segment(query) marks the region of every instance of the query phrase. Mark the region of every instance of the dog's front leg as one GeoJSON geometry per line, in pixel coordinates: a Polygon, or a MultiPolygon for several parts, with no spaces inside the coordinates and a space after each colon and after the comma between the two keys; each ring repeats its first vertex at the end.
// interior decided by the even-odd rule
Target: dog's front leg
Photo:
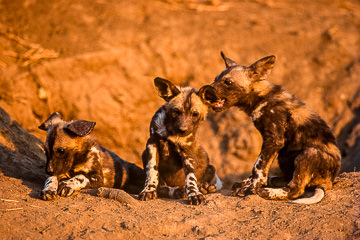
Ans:
{"type": "Polygon", "coordinates": [[[189,158],[187,158],[184,162],[185,182],[185,191],[187,195],[191,205],[198,205],[202,203],[205,199],[203,195],[199,190],[197,184],[197,179],[195,175],[192,163],[193,159],[189,158]]]}
{"type": "Polygon", "coordinates": [[[45,182],[45,184],[41,192],[41,193],[40,197],[44,200],[54,200],[58,197],[57,193],[58,185],[58,178],[55,176],[50,176],[45,182]]]}
{"type": "Polygon", "coordinates": [[[143,155],[143,162],[146,173],[146,179],[144,189],[140,192],[139,197],[139,199],[144,201],[157,198],[157,189],[159,180],[158,167],[157,152],[157,148],[155,142],[154,142],[149,139],[148,143],[147,144],[146,149],[143,155]]]}
{"type": "Polygon", "coordinates": [[[63,197],[68,197],[73,195],[77,193],[82,189],[88,187],[90,183],[90,181],[85,175],[81,174],[79,174],[74,177],[67,180],[62,181],[59,183],[58,194],[63,197]]]}
{"type": "Polygon", "coordinates": [[[198,205],[202,203],[205,199],[202,193],[199,191],[197,183],[197,179],[195,175],[194,166],[194,159],[186,154],[184,150],[183,149],[179,152],[181,156],[183,161],[183,165],[185,176],[185,191],[189,201],[191,205],[198,205]]]}
{"type": "Polygon", "coordinates": [[[267,185],[268,172],[273,161],[277,158],[278,152],[284,145],[284,141],[278,139],[270,138],[265,138],[263,143],[261,152],[256,161],[254,166],[252,170],[252,174],[250,177],[239,183],[235,183],[232,188],[234,196],[244,196],[252,193],[256,193],[256,191],[262,187],[267,185]]]}

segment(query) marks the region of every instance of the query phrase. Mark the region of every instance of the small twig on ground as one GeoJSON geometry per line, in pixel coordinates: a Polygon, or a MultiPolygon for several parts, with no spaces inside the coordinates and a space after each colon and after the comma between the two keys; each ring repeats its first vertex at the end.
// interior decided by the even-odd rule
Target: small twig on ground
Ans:
{"type": "Polygon", "coordinates": [[[44,208],[39,206],[34,205],[30,205],[31,207],[40,208],[44,208]]]}
{"type": "Polygon", "coordinates": [[[0,209],[3,211],[10,211],[21,210],[24,208],[20,207],[22,208],[16,208],[4,209],[0,209]]]}
{"type": "Polygon", "coordinates": [[[1,201],[8,202],[20,202],[17,200],[5,199],[1,199],[1,201]]]}
{"type": "Polygon", "coordinates": [[[44,234],[46,231],[50,229],[50,225],[46,226],[42,231],[41,229],[40,234],[44,234]]]}

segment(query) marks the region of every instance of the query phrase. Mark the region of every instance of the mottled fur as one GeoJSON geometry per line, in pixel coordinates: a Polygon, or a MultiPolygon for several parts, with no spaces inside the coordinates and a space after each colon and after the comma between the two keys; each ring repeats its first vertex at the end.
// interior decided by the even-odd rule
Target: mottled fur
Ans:
{"type": "Polygon", "coordinates": [[[95,123],[82,120],[67,122],[62,120],[60,114],[56,112],[51,115],[39,128],[47,131],[47,136],[45,146],[47,160],[46,171],[50,176],[46,181],[41,194],[42,199],[47,200],[51,200],[55,199],[59,196],[67,197],[77,193],[80,190],[84,188],[90,188],[109,187],[120,188],[131,193],[139,193],[143,186],[145,179],[145,172],[134,164],[124,161],[112,152],[99,145],[95,139],[90,134],[94,127],[95,123]]]}
{"type": "Polygon", "coordinates": [[[263,139],[262,149],[249,178],[240,183],[235,183],[233,187],[233,195],[242,196],[251,193],[256,193],[262,197],[270,199],[295,199],[303,195],[306,187],[317,187],[316,193],[313,198],[299,199],[295,202],[304,203],[315,203],[321,200],[324,190],[331,188],[334,180],[339,171],[341,159],[340,152],[336,144],[335,138],[327,124],[320,116],[304,103],[278,85],[273,84],[265,80],[272,70],[275,60],[275,56],[268,56],[247,67],[239,65],[222,54],[227,68],[216,77],[214,82],[210,85],[203,87],[203,96],[215,111],[221,111],[234,106],[238,107],[250,116],[255,126],[262,135],[263,139]],[[267,184],[269,169],[274,159],[278,159],[280,168],[289,182],[282,190],[270,188],[264,188],[267,184]]]}
{"type": "Polygon", "coordinates": [[[205,119],[208,108],[203,102],[196,90],[188,87],[184,88],[177,87],[169,81],[158,77],[154,81],[160,96],[167,101],[155,114],[150,125],[150,137],[147,142],[146,148],[143,154],[143,162],[147,177],[143,191],[139,195],[141,200],[155,199],[158,195],[164,197],[183,198],[185,193],[191,204],[197,205],[204,201],[203,193],[212,192],[216,191],[215,182],[220,189],[221,182],[216,176],[214,167],[210,165],[207,153],[200,145],[196,135],[197,129],[201,121],[205,119]]]}

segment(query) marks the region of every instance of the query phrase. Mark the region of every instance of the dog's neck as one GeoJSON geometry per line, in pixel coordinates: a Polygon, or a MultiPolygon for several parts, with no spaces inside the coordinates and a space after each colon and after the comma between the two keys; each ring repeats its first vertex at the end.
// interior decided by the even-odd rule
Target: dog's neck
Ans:
{"type": "Polygon", "coordinates": [[[258,109],[262,106],[273,96],[277,94],[282,91],[282,87],[280,85],[276,85],[271,83],[267,81],[260,81],[260,82],[253,84],[255,85],[256,84],[257,86],[252,88],[251,92],[247,95],[247,97],[239,101],[239,102],[236,106],[238,107],[245,112],[248,116],[253,116],[251,115],[256,114],[257,109],[258,109]],[[259,85],[260,85],[262,86],[260,88],[259,85]]]}
{"type": "Polygon", "coordinates": [[[243,111],[249,116],[251,116],[259,104],[260,106],[261,102],[263,102],[265,98],[257,95],[256,93],[251,93],[245,98],[240,100],[236,105],[239,108],[243,111]]]}

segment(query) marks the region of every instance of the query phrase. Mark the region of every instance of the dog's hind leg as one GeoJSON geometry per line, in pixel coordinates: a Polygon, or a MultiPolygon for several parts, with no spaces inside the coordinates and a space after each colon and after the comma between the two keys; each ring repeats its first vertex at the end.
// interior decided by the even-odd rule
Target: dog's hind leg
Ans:
{"type": "Polygon", "coordinates": [[[330,188],[327,179],[318,179],[314,183],[313,174],[313,170],[319,167],[319,164],[322,160],[322,152],[319,150],[314,148],[310,148],[305,150],[296,157],[295,162],[295,170],[293,173],[293,177],[287,187],[278,189],[266,188],[258,189],[257,194],[262,197],[266,199],[281,200],[292,199],[296,199],[290,202],[301,204],[312,204],[317,203],[321,201],[325,194],[324,189],[330,188]],[[306,187],[311,185],[315,187],[315,192],[313,196],[309,197],[304,197],[300,198],[304,193],[306,187]]]}
{"type": "Polygon", "coordinates": [[[305,191],[306,186],[312,181],[313,169],[317,165],[316,163],[321,157],[321,152],[314,148],[308,148],[296,157],[294,163],[295,169],[293,173],[293,177],[291,181],[290,181],[288,185],[290,190],[288,197],[289,199],[293,199],[297,198],[302,195],[305,191]]]}
{"type": "Polygon", "coordinates": [[[257,189],[257,194],[261,197],[266,199],[279,200],[295,199],[304,194],[306,186],[310,183],[312,176],[312,172],[311,168],[313,164],[318,156],[318,151],[313,148],[309,148],[298,155],[295,159],[294,166],[295,164],[295,171],[294,169],[292,180],[288,183],[288,187],[278,188],[263,188],[257,189]]]}
{"type": "Polygon", "coordinates": [[[214,193],[219,190],[222,189],[222,183],[220,179],[216,174],[216,171],[214,166],[210,165],[208,165],[205,171],[205,174],[199,186],[199,189],[203,194],[214,193]]]}
{"type": "Polygon", "coordinates": [[[261,197],[266,199],[277,200],[281,200],[294,199],[300,196],[305,192],[305,188],[311,180],[311,171],[310,167],[309,162],[314,156],[309,151],[305,151],[298,155],[295,160],[295,170],[293,173],[293,179],[289,182],[288,187],[278,188],[260,188],[256,190],[257,195],[261,197]]]}
{"type": "Polygon", "coordinates": [[[273,176],[269,176],[268,178],[267,185],[269,187],[281,188],[287,186],[288,182],[289,182],[286,178],[286,177],[273,176]]]}

